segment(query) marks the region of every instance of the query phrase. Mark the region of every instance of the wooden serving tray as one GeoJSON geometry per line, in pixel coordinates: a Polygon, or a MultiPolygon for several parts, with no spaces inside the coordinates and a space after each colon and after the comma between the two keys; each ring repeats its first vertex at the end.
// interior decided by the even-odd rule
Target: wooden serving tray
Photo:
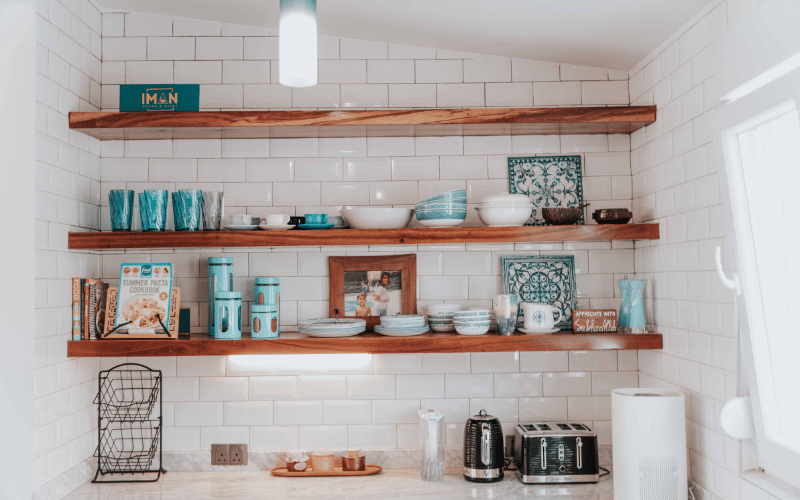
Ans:
{"type": "Polygon", "coordinates": [[[291,472],[285,467],[272,468],[271,473],[276,476],[287,477],[312,477],[335,476],[359,476],[372,475],[382,471],[382,467],[375,465],[366,465],[364,471],[343,471],[341,467],[335,467],[334,471],[328,472],[315,472],[311,469],[300,472],[291,472]]]}

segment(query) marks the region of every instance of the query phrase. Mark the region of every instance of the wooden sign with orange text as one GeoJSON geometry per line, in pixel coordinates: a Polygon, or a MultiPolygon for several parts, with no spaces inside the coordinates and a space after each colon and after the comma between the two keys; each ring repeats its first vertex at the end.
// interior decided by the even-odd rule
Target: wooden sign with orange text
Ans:
{"type": "Polygon", "coordinates": [[[617,332],[617,310],[589,310],[574,310],[573,315],[572,324],[574,333],[594,333],[617,332]]]}

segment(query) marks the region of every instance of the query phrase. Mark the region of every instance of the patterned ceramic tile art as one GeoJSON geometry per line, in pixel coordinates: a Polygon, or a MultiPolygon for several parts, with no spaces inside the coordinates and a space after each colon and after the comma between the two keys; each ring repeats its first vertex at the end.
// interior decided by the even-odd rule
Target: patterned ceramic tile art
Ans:
{"type": "MultiPolygon", "coordinates": [[[[562,320],[555,325],[559,328],[566,329],[571,328],[572,318],[572,312],[576,307],[576,284],[574,260],[573,256],[511,256],[502,258],[502,269],[504,293],[519,295],[522,302],[551,304],[562,312],[562,320]]],[[[522,324],[523,318],[522,307],[519,308],[518,324],[522,324]]]]}
{"type": "MultiPolygon", "coordinates": [[[[583,203],[581,156],[574,156],[516,157],[508,157],[509,187],[509,192],[515,194],[526,194],[535,206],[531,217],[525,225],[547,225],[541,214],[541,207],[577,207],[583,203]]],[[[585,218],[583,213],[576,224],[583,225],[585,218]]]]}

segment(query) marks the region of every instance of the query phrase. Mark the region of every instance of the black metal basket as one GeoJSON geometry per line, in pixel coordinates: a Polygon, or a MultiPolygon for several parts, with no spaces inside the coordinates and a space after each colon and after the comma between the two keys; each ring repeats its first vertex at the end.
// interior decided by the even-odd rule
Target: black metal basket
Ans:
{"type": "Polygon", "coordinates": [[[162,374],[160,370],[152,370],[143,365],[134,363],[125,363],[99,373],[98,392],[95,402],[98,406],[98,446],[94,455],[97,459],[97,472],[92,482],[153,482],[158,480],[161,474],[166,472],[162,467],[162,405],[160,396],[162,384],[162,374]],[[99,481],[98,477],[108,474],[147,474],[156,473],[156,478],[106,480],[99,481]],[[153,467],[156,455],[158,455],[158,468],[153,467]],[[155,404],[158,404],[158,413],[154,416],[155,404]]]}

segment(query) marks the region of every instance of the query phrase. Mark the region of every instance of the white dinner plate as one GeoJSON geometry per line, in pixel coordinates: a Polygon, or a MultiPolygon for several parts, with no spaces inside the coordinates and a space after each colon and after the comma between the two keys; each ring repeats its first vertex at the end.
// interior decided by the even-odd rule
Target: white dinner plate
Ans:
{"type": "Polygon", "coordinates": [[[522,328],[518,328],[520,331],[526,334],[531,335],[539,335],[550,334],[555,333],[560,331],[560,329],[542,330],[530,330],[522,328]]]}
{"type": "Polygon", "coordinates": [[[356,331],[352,332],[300,332],[312,337],[329,338],[348,337],[357,335],[364,332],[362,331],[356,331]]]}
{"type": "Polygon", "coordinates": [[[241,231],[246,230],[253,230],[258,229],[259,225],[229,225],[224,227],[227,230],[237,230],[241,231]]]}
{"type": "Polygon", "coordinates": [[[288,230],[292,229],[296,227],[295,225],[287,224],[286,225],[280,224],[263,224],[259,226],[261,229],[268,230],[288,230]]]}

